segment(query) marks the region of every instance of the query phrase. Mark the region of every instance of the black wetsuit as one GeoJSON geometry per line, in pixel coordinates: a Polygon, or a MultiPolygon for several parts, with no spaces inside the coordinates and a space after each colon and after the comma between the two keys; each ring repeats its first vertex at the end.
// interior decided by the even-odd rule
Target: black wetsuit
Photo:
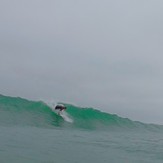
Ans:
{"type": "Polygon", "coordinates": [[[55,110],[60,110],[61,111],[66,109],[66,107],[57,105],[55,108],[55,110]]]}

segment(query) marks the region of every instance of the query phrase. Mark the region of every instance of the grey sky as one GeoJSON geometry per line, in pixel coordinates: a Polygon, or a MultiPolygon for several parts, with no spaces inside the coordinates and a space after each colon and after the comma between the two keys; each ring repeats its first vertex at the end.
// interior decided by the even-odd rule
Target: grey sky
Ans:
{"type": "Polygon", "coordinates": [[[24,97],[30,99],[38,99],[55,100],[73,103],[78,105],[95,107],[111,113],[115,113],[122,116],[146,122],[155,122],[163,124],[163,63],[163,0],[76,0],[0,0],[0,93],[7,95],[18,96],[24,97]]]}

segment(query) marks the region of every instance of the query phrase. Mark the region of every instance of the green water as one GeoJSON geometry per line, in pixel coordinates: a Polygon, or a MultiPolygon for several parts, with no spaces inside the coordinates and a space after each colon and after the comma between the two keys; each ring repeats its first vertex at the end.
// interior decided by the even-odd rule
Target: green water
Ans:
{"type": "Polygon", "coordinates": [[[49,106],[42,102],[29,101],[21,98],[14,98],[0,95],[0,163],[46,163],[100,163],[155,163],[163,163],[163,130],[162,126],[156,125],[151,125],[132,121],[128,119],[122,118],[116,115],[101,112],[92,108],[81,108],[70,105],[67,104],[67,112],[70,118],[73,119],[73,123],[67,122],[61,117],[54,113],[49,106]]]}

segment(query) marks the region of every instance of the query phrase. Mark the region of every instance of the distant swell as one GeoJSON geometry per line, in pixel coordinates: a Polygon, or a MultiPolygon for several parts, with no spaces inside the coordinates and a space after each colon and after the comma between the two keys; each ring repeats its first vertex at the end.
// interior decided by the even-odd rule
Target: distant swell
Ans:
{"type": "Polygon", "coordinates": [[[0,125],[7,126],[18,126],[32,126],[46,128],[62,127],[65,128],[73,128],[93,130],[95,129],[108,130],[106,129],[112,130],[116,129],[121,130],[127,129],[131,130],[135,129],[150,130],[159,131],[157,130],[162,130],[162,126],[156,125],[145,124],[140,122],[136,122],[128,119],[126,118],[122,118],[116,115],[111,114],[102,112],[98,110],[91,108],[82,108],[74,106],[69,104],[65,104],[67,107],[67,111],[68,115],[72,118],[73,122],[73,123],[66,122],[65,120],[54,112],[53,113],[52,108],[45,103],[40,101],[30,101],[22,98],[16,97],[11,97],[0,95],[0,125]]]}

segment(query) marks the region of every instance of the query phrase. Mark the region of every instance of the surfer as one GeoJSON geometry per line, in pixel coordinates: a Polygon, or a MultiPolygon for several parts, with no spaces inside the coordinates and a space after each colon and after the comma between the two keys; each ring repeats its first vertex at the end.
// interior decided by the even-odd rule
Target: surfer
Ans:
{"type": "Polygon", "coordinates": [[[72,120],[68,113],[65,112],[66,108],[67,110],[66,106],[63,105],[63,104],[59,104],[55,106],[55,113],[56,113],[63,118],[66,122],[73,123],[73,118],[72,120]]]}
{"type": "Polygon", "coordinates": [[[55,109],[55,110],[59,110],[58,114],[59,114],[63,111],[67,109],[63,104],[60,104],[56,106],[55,109]]]}

